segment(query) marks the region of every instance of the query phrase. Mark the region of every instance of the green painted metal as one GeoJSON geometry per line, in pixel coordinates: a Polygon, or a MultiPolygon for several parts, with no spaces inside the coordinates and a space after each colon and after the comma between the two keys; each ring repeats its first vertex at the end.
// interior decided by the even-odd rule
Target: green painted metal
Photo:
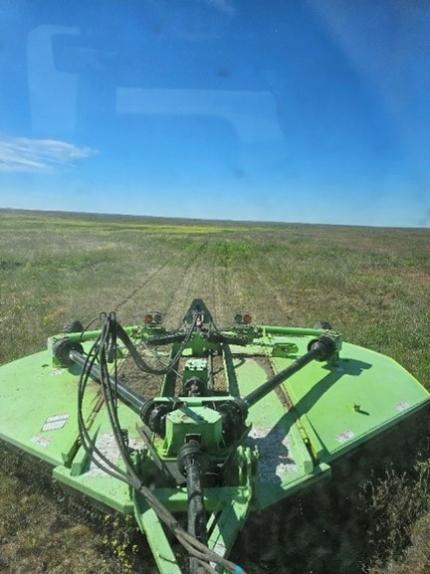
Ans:
{"type": "MultiPolygon", "coordinates": [[[[259,508],[267,507],[296,491],[298,487],[305,487],[329,474],[330,469],[327,465],[315,464],[301,434],[293,409],[286,409],[277,395],[273,393],[250,408],[248,419],[253,425],[246,441],[259,449],[260,454],[256,480],[253,504],[259,508]]],[[[242,395],[248,394],[268,377],[257,358],[249,358],[245,360],[237,357],[234,362],[240,391],[242,395]]]]}
{"type": "Polygon", "coordinates": [[[292,327],[273,326],[267,325],[261,325],[257,326],[262,330],[264,336],[279,335],[305,336],[311,336],[315,337],[321,335],[324,331],[324,330],[312,328],[292,327]]]}
{"type": "MultiPolygon", "coordinates": [[[[392,359],[370,350],[344,343],[340,359],[332,366],[316,363],[309,365],[306,371],[300,372],[285,385],[305,428],[311,428],[316,435],[321,446],[319,453],[320,459],[329,463],[342,454],[356,447],[395,424],[402,418],[422,407],[428,402],[428,394],[418,382],[392,359]]],[[[287,360],[283,359],[273,359],[277,368],[282,369],[287,360]]]]}
{"type": "Polygon", "coordinates": [[[186,361],[184,369],[182,376],[182,382],[184,386],[190,379],[196,379],[202,380],[206,388],[208,379],[208,358],[191,358],[186,361]]]}
{"type": "MultiPolygon", "coordinates": [[[[176,381],[172,372],[160,381],[161,396],[154,399],[157,403],[176,406],[166,417],[166,432],[163,438],[153,436],[153,449],[149,448],[139,432],[140,417],[123,404],[119,408],[121,424],[128,434],[130,447],[138,454],[144,479],[154,476],[158,464],[175,464],[179,450],[190,435],[199,436],[209,462],[225,464],[225,484],[204,489],[204,502],[211,530],[208,546],[227,556],[249,513],[253,510],[267,507],[318,481],[330,478],[332,463],[429,405],[430,395],[415,378],[388,356],[345,342],[331,361],[311,362],[250,408],[246,421],[250,428],[232,444],[224,445],[222,416],[216,409],[220,403],[246,396],[273,375],[282,371],[296,359],[306,353],[309,342],[327,332],[321,330],[258,325],[227,330],[225,335],[240,335],[246,338],[246,346],[209,342],[196,332],[181,355],[186,366],[182,381],[176,381]],[[191,376],[208,377],[208,351],[221,354],[226,390],[210,396],[192,397],[173,397],[182,393],[184,381],[191,376]]],[[[0,438],[51,464],[55,478],[74,489],[118,511],[135,515],[138,525],[145,534],[160,572],[167,574],[177,574],[181,571],[157,516],[127,485],[101,472],[79,444],[76,391],[80,371],[78,367],[63,368],[52,362],[52,343],[64,335],[49,338],[48,349],[0,367],[0,438]]],[[[90,381],[84,407],[84,414],[95,444],[117,464],[122,465],[98,384],[90,381]]],[[[184,484],[173,485],[158,484],[153,493],[171,512],[182,513],[187,511],[187,492],[184,484]]],[[[164,332],[160,327],[130,326],[125,329],[136,342],[164,332]]],[[[86,351],[100,331],[66,335],[71,340],[82,340],[86,351]]],[[[169,355],[173,357],[179,346],[175,342],[169,355]]],[[[126,355],[124,347],[120,347],[118,354],[121,359],[126,355]]]]}
{"type": "Polygon", "coordinates": [[[159,571],[165,574],[180,574],[181,570],[167,538],[162,525],[154,510],[147,506],[138,494],[134,492],[133,496],[134,500],[134,514],[138,525],[141,531],[145,534],[148,544],[150,547],[159,571]]]}
{"type": "Polygon", "coordinates": [[[199,434],[201,437],[201,442],[204,448],[209,452],[216,452],[219,450],[222,436],[222,420],[221,416],[217,411],[205,406],[195,406],[192,408],[184,405],[168,414],[166,418],[166,434],[163,449],[163,454],[169,457],[176,456],[186,440],[187,435],[192,434],[199,434]]]}
{"type": "Polygon", "coordinates": [[[243,527],[249,512],[250,512],[254,485],[254,466],[256,465],[258,457],[257,453],[249,448],[245,448],[241,447],[238,452],[238,456],[241,472],[241,480],[242,486],[229,498],[227,503],[220,507],[223,508],[218,516],[214,512],[208,522],[208,530],[212,531],[207,545],[218,554],[223,557],[228,556],[240,531],[243,527]]]}
{"type": "MultiPolygon", "coordinates": [[[[49,351],[44,351],[18,360],[0,367],[0,437],[26,451],[54,465],[70,464],[76,452],[78,435],[76,411],[76,372],[52,367],[51,355],[49,351]]],[[[85,406],[85,411],[89,417],[97,405],[99,390],[96,385],[90,387],[85,406]]]]}

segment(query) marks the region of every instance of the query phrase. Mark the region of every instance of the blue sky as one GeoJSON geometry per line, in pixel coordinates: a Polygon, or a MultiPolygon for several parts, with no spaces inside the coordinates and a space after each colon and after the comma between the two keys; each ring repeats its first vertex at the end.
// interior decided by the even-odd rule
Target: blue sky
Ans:
{"type": "Polygon", "coordinates": [[[425,2],[389,1],[355,2],[336,0],[281,1],[195,0],[169,2],[161,0],[79,2],[44,0],[23,2],[16,0],[0,4],[0,206],[7,207],[141,214],[167,216],[430,227],[430,10],[425,2]]]}

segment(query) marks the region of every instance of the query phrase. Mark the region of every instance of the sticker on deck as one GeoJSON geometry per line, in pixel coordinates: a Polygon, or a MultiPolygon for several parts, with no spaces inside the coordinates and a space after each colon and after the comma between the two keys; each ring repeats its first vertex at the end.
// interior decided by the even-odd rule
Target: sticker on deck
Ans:
{"type": "MultiPolygon", "coordinates": [[[[121,454],[114,435],[110,432],[105,432],[98,436],[97,437],[95,445],[101,454],[116,464],[121,460],[121,454]]],[[[91,476],[102,476],[109,477],[104,470],[99,467],[96,461],[99,461],[99,463],[105,465],[103,461],[96,452],[94,455],[94,460],[91,461],[87,474],[91,476]]],[[[129,447],[135,450],[141,450],[145,447],[143,440],[139,437],[129,437],[129,447]]]]}
{"type": "MultiPolygon", "coordinates": [[[[224,543],[221,539],[216,542],[216,543],[213,548],[213,551],[220,556],[223,557],[226,555],[227,551],[226,545],[224,543]]],[[[216,568],[217,564],[213,562],[209,563],[211,564],[213,568],[216,568]]]]}
{"type": "Polygon", "coordinates": [[[396,411],[401,412],[410,408],[410,404],[406,401],[400,401],[396,406],[396,411]]]}
{"type": "Polygon", "coordinates": [[[345,431],[337,436],[336,439],[338,442],[343,443],[344,443],[354,438],[354,436],[355,436],[353,431],[347,430],[349,431],[345,431]]]}
{"type": "Polygon", "coordinates": [[[45,437],[39,435],[35,435],[29,440],[35,444],[41,447],[46,448],[49,444],[49,440],[45,437]]]}
{"type": "Polygon", "coordinates": [[[42,427],[42,431],[45,432],[60,429],[64,427],[69,418],[69,414],[65,414],[61,415],[57,415],[48,417],[42,427]]]}
{"type": "Polygon", "coordinates": [[[63,373],[63,369],[61,368],[53,368],[50,373],[53,376],[61,375],[63,373]]]}

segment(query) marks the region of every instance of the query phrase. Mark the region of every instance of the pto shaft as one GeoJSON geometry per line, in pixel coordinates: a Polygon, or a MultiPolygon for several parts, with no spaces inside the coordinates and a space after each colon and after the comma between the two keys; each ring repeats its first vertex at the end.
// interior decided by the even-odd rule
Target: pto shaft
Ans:
{"type": "MultiPolygon", "coordinates": [[[[195,440],[191,440],[183,445],[178,455],[178,467],[180,471],[186,478],[188,502],[188,532],[204,544],[207,544],[207,522],[203,494],[203,455],[199,441],[195,440]]],[[[199,570],[199,564],[196,558],[190,556],[190,574],[196,574],[199,570]]]]}
{"type": "MultiPolygon", "coordinates": [[[[147,401],[142,396],[115,379],[111,376],[109,376],[109,383],[112,388],[115,389],[118,395],[123,402],[135,412],[140,415],[143,407],[147,401]]],[[[83,369],[88,359],[85,356],[77,351],[72,350],[69,355],[70,359],[83,369]]],[[[99,383],[101,380],[101,373],[99,365],[93,364],[89,372],[92,379],[99,383]]]]}
{"type": "Polygon", "coordinates": [[[286,380],[313,360],[323,361],[329,359],[336,351],[336,344],[333,338],[327,335],[322,335],[321,337],[310,342],[307,353],[297,359],[286,368],[267,380],[267,381],[250,393],[243,399],[247,407],[251,407],[286,380]]]}

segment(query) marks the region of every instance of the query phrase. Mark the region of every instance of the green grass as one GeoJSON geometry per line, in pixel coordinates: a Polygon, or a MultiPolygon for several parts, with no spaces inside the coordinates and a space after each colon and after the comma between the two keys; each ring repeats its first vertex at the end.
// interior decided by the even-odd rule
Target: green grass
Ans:
{"type": "MultiPolygon", "coordinates": [[[[355,228],[351,227],[192,221],[49,213],[0,211],[0,364],[43,348],[48,336],[60,330],[64,322],[73,316],[87,322],[100,311],[110,311],[120,303],[119,314],[121,322],[137,322],[149,311],[158,310],[166,314],[169,324],[176,326],[193,297],[204,297],[219,324],[229,321],[237,311],[249,311],[257,322],[311,326],[318,320],[329,320],[350,341],[392,355],[429,388],[430,356],[430,230],[355,228]],[[122,301],[135,288],[132,300],[122,301]]],[[[126,548],[133,545],[122,541],[116,554],[105,542],[105,527],[75,521],[73,513],[63,516],[63,505],[23,474],[13,471],[0,473],[0,537],[3,547],[0,571],[21,572],[125,572],[134,559],[126,548]],[[64,552],[54,551],[64,541],[64,552]]],[[[423,529],[430,530],[430,520],[424,515],[415,523],[421,513],[415,508],[391,529],[402,531],[401,539],[423,540],[423,529]]],[[[409,560],[418,560],[413,551],[399,564],[392,561],[399,540],[395,536],[372,566],[374,574],[382,572],[388,555],[392,568],[406,568],[409,560]]],[[[375,495],[382,505],[382,516],[394,515],[400,507],[381,503],[383,489],[393,477],[385,479],[375,495]]],[[[419,480],[418,475],[411,481],[403,481],[401,491],[407,497],[419,480]]],[[[427,490],[418,505],[425,511],[427,490]]],[[[413,570],[392,569],[392,573],[409,573],[413,570]]],[[[430,570],[430,552],[427,548],[425,556],[430,570]]],[[[138,571],[149,571],[140,565],[138,571]]]]}

